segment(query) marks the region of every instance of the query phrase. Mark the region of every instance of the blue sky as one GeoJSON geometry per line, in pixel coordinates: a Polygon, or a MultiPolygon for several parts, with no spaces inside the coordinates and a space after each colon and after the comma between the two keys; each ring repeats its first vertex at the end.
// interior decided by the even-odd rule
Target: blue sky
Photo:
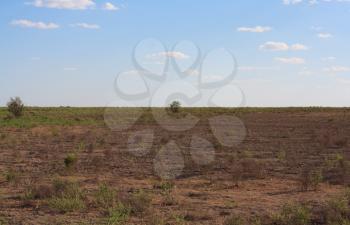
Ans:
{"type": "MultiPolygon", "coordinates": [[[[137,70],[132,60],[134,48],[142,53],[136,61],[151,70],[163,69],[164,63],[158,61],[167,58],[174,60],[185,66],[196,60],[196,46],[201,50],[202,72],[198,66],[187,71],[186,82],[195,83],[199,80],[194,76],[205,76],[209,82],[229,74],[233,63],[225,52],[232,52],[237,60],[238,72],[231,84],[240,88],[246,99],[245,106],[350,106],[350,26],[350,0],[292,0],[192,1],[180,0],[168,1],[106,0],[7,0],[0,3],[0,105],[5,105],[11,96],[20,96],[27,105],[46,106],[105,106],[120,99],[115,90],[115,78],[120,73],[125,73],[122,89],[136,92],[143,88],[142,80],[150,78],[137,70]],[[186,39],[193,44],[180,44],[179,50],[172,47],[186,39]],[[144,40],[153,38],[159,41],[157,47],[144,40]],[[143,60],[147,58],[155,64],[151,67],[143,60]],[[141,76],[141,80],[134,77],[141,76]]],[[[227,87],[217,99],[218,105],[230,106],[236,104],[237,92],[227,87]]],[[[207,105],[208,99],[218,90],[203,91],[205,98],[196,105],[207,105]]],[[[177,72],[169,68],[170,81],[176,80],[177,72]]],[[[148,86],[156,88],[164,83],[152,81],[148,86]]],[[[134,105],[147,105],[149,101],[134,101],[134,105]]],[[[181,85],[175,91],[181,90],[181,85]]]]}

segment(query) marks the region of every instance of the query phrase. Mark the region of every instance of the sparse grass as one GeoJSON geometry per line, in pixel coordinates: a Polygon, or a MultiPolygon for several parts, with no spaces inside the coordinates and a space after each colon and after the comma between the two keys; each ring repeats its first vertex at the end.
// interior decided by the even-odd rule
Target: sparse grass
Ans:
{"type": "Polygon", "coordinates": [[[149,194],[142,190],[138,190],[130,196],[129,202],[132,212],[137,214],[139,213],[141,214],[145,212],[150,206],[152,199],[149,194]]]}
{"type": "Polygon", "coordinates": [[[116,203],[116,195],[117,195],[116,191],[112,188],[106,185],[107,184],[103,184],[99,186],[99,188],[94,195],[95,199],[94,201],[95,203],[98,207],[102,207],[104,209],[113,208],[116,203]]]}
{"type": "Polygon", "coordinates": [[[282,207],[282,209],[280,213],[273,216],[273,224],[284,225],[306,225],[310,224],[311,220],[311,215],[310,211],[306,206],[299,204],[287,204],[282,207]]]}
{"type": "Polygon", "coordinates": [[[81,210],[85,208],[85,203],[84,201],[85,195],[84,191],[81,190],[78,183],[71,182],[59,180],[55,180],[53,186],[54,186],[55,194],[48,201],[49,207],[63,213],[70,212],[78,210],[81,210]]]}
{"type": "Polygon", "coordinates": [[[114,207],[109,209],[108,212],[108,216],[103,224],[110,225],[118,225],[125,224],[129,218],[130,213],[130,209],[126,206],[120,202],[114,207]]]}
{"type": "Polygon", "coordinates": [[[323,180],[323,177],[322,172],[320,169],[314,168],[310,166],[303,166],[301,169],[299,176],[300,187],[302,191],[306,191],[313,190],[311,191],[317,190],[318,187],[323,180]]]}
{"type": "Polygon", "coordinates": [[[224,223],[222,224],[225,225],[243,225],[245,223],[244,220],[244,219],[237,215],[233,215],[225,219],[224,223]]]}
{"type": "Polygon", "coordinates": [[[18,173],[15,171],[11,169],[9,170],[4,173],[5,179],[8,183],[14,184],[18,183],[19,179],[19,173],[18,173]]]}

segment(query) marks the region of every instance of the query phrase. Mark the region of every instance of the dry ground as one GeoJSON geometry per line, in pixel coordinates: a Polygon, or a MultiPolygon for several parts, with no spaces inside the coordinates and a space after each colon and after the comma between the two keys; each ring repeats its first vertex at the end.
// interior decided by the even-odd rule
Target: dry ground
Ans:
{"type": "Polygon", "coordinates": [[[318,212],[327,201],[341,195],[345,190],[348,183],[348,174],[347,163],[350,156],[350,149],[347,141],[350,136],[350,110],[346,109],[211,109],[193,110],[194,114],[200,115],[201,120],[194,129],[184,132],[169,132],[158,126],[148,115],[141,117],[139,121],[128,130],[118,132],[110,130],[103,122],[103,109],[32,109],[26,111],[25,117],[16,122],[2,119],[0,131],[0,224],[123,224],[109,220],[111,213],[96,202],[96,192],[102,184],[117,191],[110,209],[120,202],[127,206],[133,207],[124,220],[124,224],[223,224],[229,218],[235,215],[247,220],[247,224],[259,224],[255,218],[259,218],[262,224],[278,224],[274,219],[274,215],[279,213],[285,204],[305,204],[312,212],[310,224],[327,224],[318,212]],[[243,121],[247,129],[247,136],[241,145],[233,147],[224,147],[213,137],[207,120],[210,116],[221,115],[235,115],[243,121]],[[185,167],[182,175],[175,180],[169,181],[161,180],[154,172],[153,160],[160,148],[172,139],[180,146],[184,158],[185,167]],[[56,194],[53,185],[54,180],[68,180],[79,185],[82,194],[81,201],[83,205],[67,212],[52,204],[52,200],[56,194]],[[194,134],[210,140],[216,148],[215,161],[209,165],[199,166],[194,163],[189,155],[191,138],[194,134]],[[127,145],[129,134],[146,128],[155,130],[155,139],[150,154],[143,157],[136,157],[128,152],[127,145]],[[314,185],[307,186],[308,190],[303,190],[301,183],[310,174],[304,171],[311,172],[309,182],[312,183],[317,177],[312,172],[320,172],[322,179],[314,185]],[[70,153],[75,156],[71,166],[67,167],[65,161],[70,153]],[[132,198],[136,199],[133,204],[129,202],[132,198]]]}

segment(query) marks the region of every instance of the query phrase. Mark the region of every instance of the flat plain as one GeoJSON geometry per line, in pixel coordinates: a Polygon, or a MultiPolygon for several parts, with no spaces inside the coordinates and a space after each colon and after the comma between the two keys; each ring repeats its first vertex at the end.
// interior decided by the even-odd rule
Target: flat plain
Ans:
{"type": "Polygon", "coordinates": [[[189,113],[199,118],[199,122],[191,129],[179,132],[166,130],[156,122],[150,109],[119,108],[120,115],[134,116],[135,109],[143,113],[130,128],[120,131],[112,130],[104,123],[105,108],[79,108],[62,107],[58,108],[26,108],[23,116],[17,119],[6,119],[7,112],[5,108],[0,108],[0,224],[227,224],[349,224],[349,194],[347,190],[350,153],[348,140],[350,136],[350,109],[344,108],[183,108],[178,118],[189,113]],[[223,146],[213,133],[209,123],[210,118],[221,115],[238,117],[246,127],[246,136],[242,142],[231,147],[223,146]],[[170,140],[179,147],[183,161],[182,173],[174,179],[168,180],[159,177],[154,166],[157,154],[170,140]],[[215,149],[214,160],[204,165],[195,163],[191,154],[191,140],[195,136],[208,140],[215,149]],[[150,151],[141,156],[133,155],[128,147],[132,134],[150,129],[154,134],[150,146],[150,151]]]}

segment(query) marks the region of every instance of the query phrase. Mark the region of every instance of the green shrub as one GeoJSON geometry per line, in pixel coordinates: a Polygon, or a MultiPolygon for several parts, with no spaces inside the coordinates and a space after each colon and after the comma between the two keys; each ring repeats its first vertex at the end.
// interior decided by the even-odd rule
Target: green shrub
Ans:
{"type": "Polygon", "coordinates": [[[174,101],[170,104],[169,108],[172,113],[179,113],[181,108],[181,103],[178,101],[174,101]]]}
{"type": "Polygon", "coordinates": [[[16,98],[11,98],[9,102],[7,104],[8,110],[13,116],[17,118],[21,116],[23,113],[24,105],[19,97],[14,97],[16,98]]]}

